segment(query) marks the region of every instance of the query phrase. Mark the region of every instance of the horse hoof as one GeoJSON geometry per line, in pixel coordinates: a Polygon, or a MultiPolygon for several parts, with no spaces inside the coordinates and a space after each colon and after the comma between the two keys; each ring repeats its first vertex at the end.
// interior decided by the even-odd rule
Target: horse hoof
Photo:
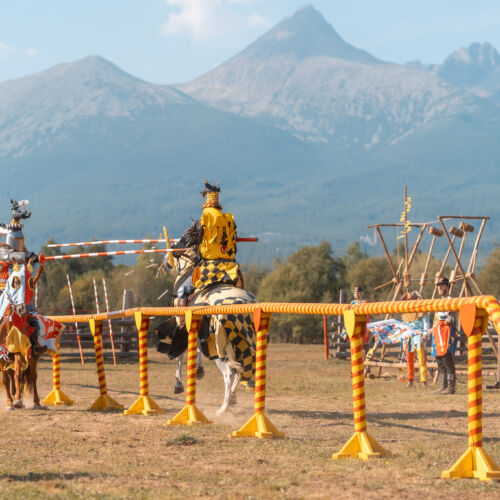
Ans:
{"type": "Polygon", "coordinates": [[[202,379],[205,375],[205,370],[203,366],[199,366],[198,368],[197,366],[196,377],[198,380],[202,379]]]}
{"type": "Polygon", "coordinates": [[[7,406],[6,409],[7,412],[11,412],[14,411],[14,407],[12,406],[7,406]]]}
{"type": "Polygon", "coordinates": [[[184,392],[184,386],[181,384],[177,385],[177,383],[174,387],[174,394],[179,394],[184,392]]]}
{"type": "Polygon", "coordinates": [[[235,406],[237,404],[237,400],[236,396],[232,396],[229,401],[229,405],[231,406],[235,406]]]}
{"type": "Polygon", "coordinates": [[[17,409],[23,409],[24,407],[24,405],[22,401],[20,400],[15,400],[13,403],[13,407],[17,409]]]}
{"type": "Polygon", "coordinates": [[[225,413],[225,412],[227,408],[220,408],[216,411],[216,415],[219,416],[225,413]]]}
{"type": "Polygon", "coordinates": [[[30,409],[35,410],[45,410],[49,409],[47,407],[42,405],[39,403],[37,404],[33,404],[32,408],[30,409]]]}

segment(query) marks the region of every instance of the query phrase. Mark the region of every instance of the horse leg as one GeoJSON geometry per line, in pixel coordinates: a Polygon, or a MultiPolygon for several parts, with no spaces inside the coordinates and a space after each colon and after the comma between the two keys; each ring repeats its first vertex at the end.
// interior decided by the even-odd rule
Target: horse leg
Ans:
{"type": "Polygon", "coordinates": [[[229,406],[230,405],[232,406],[237,404],[237,400],[236,391],[241,378],[241,374],[239,371],[235,370],[231,370],[232,376],[232,382],[230,390],[229,406]]]}
{"type": "Polygon", "coordinates": [[[224,361],[219,358],[215,360],[217,366],[223,375],[225,387],[225,391],[224,400],[222,406],[216,411],[216,415],[220,415],[226,411],[228,407],[230,399],[231,391],[231,381],[232,383],[231,369],[228,363],[224,361]]]}
{"type": "Polygon", "coordinates": [[[184,353],[179,356],[178,356],[177,360],[176,379],[174,387],[174,394],[178,394],[184,392],[184,386],[182,380],[182,366],[184,355],[184,353]]]}
{"type": "Polygon", "coordinates": [[[11,378],[12,374],[10,369],[6,370],[5,371],[3,366],[2,368],[3,372],[2,374],[2,378],[3,382],[6,392],[6,397],[7,411],[11,411],[14,409],[13,404],[12,391],[11,393],[12,382],[11,378]]]}
{"type": "Polygon", "coordinates": [[[198,347],[197,356],[197,365],[196,378],[199,380],[203,378],[205,374],[205,370],[202,363],[202,354],[200,349],[198,347]]]}
{"type": "Polygon", "coordinates": [[[40,404],[40,400],[39,395],[37,389],[37,359],[31,357],[29,360],[30,371],[29,375],[31,380],[30,379],[30,383],[32,387],[33,393],[33,409],[47,409],[40,404]]]}
{"type": "Polygon", "coordinates": [[[22,362],[20,354],[16,353],[15,357],[14,380],[15,386],[14,402],[13,403],[14,408],[24,408],[22,401],[22,373],[21,368],[22,370],[22,362]]]}

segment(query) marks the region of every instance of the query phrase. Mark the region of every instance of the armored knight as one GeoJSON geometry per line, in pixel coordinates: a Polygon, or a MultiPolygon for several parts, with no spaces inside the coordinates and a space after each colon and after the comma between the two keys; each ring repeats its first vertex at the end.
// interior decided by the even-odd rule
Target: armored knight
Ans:
{"type": "Polygon", "coordinates": [[[205,189],[201,192],[205,200],[202,206],[202,214],[199,222],[201,231],[198,250],[201,261],[194,271],[192,281],[196,289],[200,290],[215,284],[225,283],[241,287],[243,283],[239,265],[236,261],[236,249],[237,228],[232,214],[222,212],[222,207],[219,202],[220,189],[218,183],[214,186],[210,185],[205,178],[205,189]]]}
{"type": "Polygon", "coordinates": [[[13,265],[18,264],[25,264],[32,260],[32,262],[37,262],[38,256],[32,252],[26,250],[24,242],[23,224],[19,221],[30,218],[31,212],[26,212],[26,206],[29,202],[26,200],[18,201],[11,199],[11,212],[12,216],[9,224],[0,223],[0,235],[5,235],[5,241],[0,242],[0,293],[4,290],[13,265]]]}
{"type": "MultiPolygon", "coordinates": [[[[25,265],[30,277],[30,283],[35,283],[37,282],[43,270],[43,263],[41,258],[36,254],[27,250],[24,243],[23,225],[20,220],[31,218],[31,212],[26,211],[27,200],[18,201],[11,199],[11,212],[12,216],[9,224],[0,224],[0,235],[5,235],[5,241],[0,243],[0,291],[2,295],[0,298],[0,310],[6,311],[7,305],[13,298],[8,296],[3,296],[6,286],[13,271],[18,272],[21,265],[25,265]]],[[[30,338],[35,353],[39,352],[38,338],[39,328],[34,307],[32,303],[32,292],[26,304],[28,311],[29,322],[34,331],[30,338]]],[[[28,289],[33,285],[29,284],[28,289]]]]}

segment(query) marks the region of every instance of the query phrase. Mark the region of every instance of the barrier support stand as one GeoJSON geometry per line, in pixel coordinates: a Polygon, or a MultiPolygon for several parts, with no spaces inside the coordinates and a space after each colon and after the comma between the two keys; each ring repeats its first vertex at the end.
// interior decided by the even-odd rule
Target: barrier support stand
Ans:
{"type": "Polygon", "coordinates": [[[145,316],[140,312],[135,312],[135,320],[138,332],[139,366],[140,394],[138,398],[129,409],[124,411],[124,415],[134,415],[138,414],[147,415],[164,413],[165,410],[161,408],[149,397],[148,380],[148,359],[147,336],[150,321],[149,317],[145,316]]]}
{"type": "Polygon", "coordinates": [[[89,319],[89,324],[93,337],[95,349],[96,363],[100,394],[100,395],[95,402],[91,405],[90,410],[102,411],[115,410],[122,410],[124,406],[115,401],[112,397],[108,395],[105,375],[103,349],[102,336],[102,321],[97,321],[93,319],[89,319]]]}
{"type": "Polygon", "coordinates": [[[365,460],[373,458],[379,458],[390,454],[372,437],[367,433],[364,379],[363,353],[362,336],[367,320],[366,316],[356,315],[353,310],[344,311],[344,321],[345,327],[350,339],[351,355],[351,364],[354,414],[354,434],[338,453],[332,454],[332,459],[337,459],[349,457],[365,460]]]}
{"type": "Polygon", "coordinates": [[[253,316],[255,328],[257,332],[256,347],[255,381],[254,404],[254,415],[237,431],[232,432],[232,437],[246,437],[271,438],[284,437],[285,435],[276,428],[265,414],[266,367],[267,347],[267,343],[268,331],[270,326],[271,314],[262,313],[260,308],[254,310],[253,316]]]}
{"type": "Polygon", "coordinates": [[[187,310],[185,316],[185,322],[188,333],[187,370],[186,406],[173,418],[167,421],[166,426],[205,424],[212,424],[195,405],[196,395],[197,348],[198,344],[198,333],[201,322],[201,317],[192,315],[192,310],[187,310]]]}
{"type": "Polygon", "coordinates": [[[441,477],[445,479],[452,478],[475,478],[485,481],[493,479],[500,480],[500,468],[488,454],[482,449],[482,337],[487,327],[488,317],[485,310],[477,310],[476,304],[463,304],[460,308],[460,321],[464,332],[468,338],[468,449],[449,470],[443,471],[441,477]]]}
{"type": "Polygon", "coordinates": [[[43,405],[51,405],[55,406],[66,405],[70,406],[75,403],[61,390],[60,385],[60,342],[57,342],[57,350],[52,359],[53,379],[53,389],[49,394],[42,402],[43,405]]]}

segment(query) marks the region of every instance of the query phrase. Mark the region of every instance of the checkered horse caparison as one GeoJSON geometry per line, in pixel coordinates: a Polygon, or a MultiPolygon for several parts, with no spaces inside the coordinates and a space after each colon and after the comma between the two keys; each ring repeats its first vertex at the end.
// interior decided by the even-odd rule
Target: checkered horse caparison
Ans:
{"type": "MultiPolygon", "coordinates": [[[[256,338],[252,314],[228,314],[226,315],[213,315],[210,324],[210,333],[215,335],[215,340],[218,356],[229,361],[231,366],[241,372],[241,383],[248,387],[254,385],[255,363],[255,344],[256,338]]],[[[255,296],[247,290],[228,285],[221,285],[197,294],[189,306],[210,305],[226,305],[258,302],[255,296]]]]}

